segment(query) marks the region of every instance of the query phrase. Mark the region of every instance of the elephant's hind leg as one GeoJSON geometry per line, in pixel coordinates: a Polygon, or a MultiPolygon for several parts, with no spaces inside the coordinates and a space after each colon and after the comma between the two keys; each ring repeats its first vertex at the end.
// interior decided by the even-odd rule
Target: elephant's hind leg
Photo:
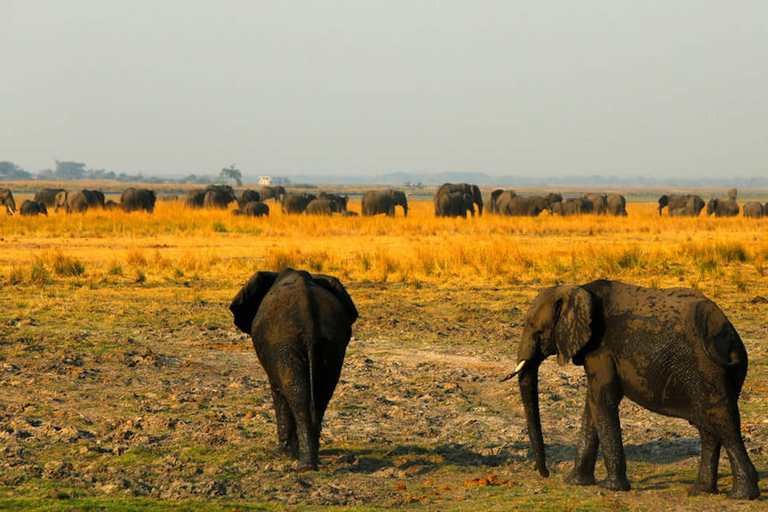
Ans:
{"type": "Polygon", "coordinates": [[[599,447],[599,439],[588,403],[586,403],[583,414],[581,428],[576,448],[576,452],[573,469],[565,479],[566,483],[577,485],[595,485],[595,480],[594,473],[598,447],[599,447]]]}
{"type": "Polygon", "coordinates": [[[295,418],[287,401],[280,391],[278,387],[273,385],[271,388],[276,416],[277,429],[278,433],[278,444],[275,450],[276,454],[298,458],[299,454],[299,448],[297,435],[295,418]]]}
{"type": "Polygon", "coordinates": [[[701,442],[701,455],[697,479],[687,493],[691,496],[714,494],[718,494],[717,483],[718,466],[721,446],[715,437],[700,428],[699,430],[701,442]]]}

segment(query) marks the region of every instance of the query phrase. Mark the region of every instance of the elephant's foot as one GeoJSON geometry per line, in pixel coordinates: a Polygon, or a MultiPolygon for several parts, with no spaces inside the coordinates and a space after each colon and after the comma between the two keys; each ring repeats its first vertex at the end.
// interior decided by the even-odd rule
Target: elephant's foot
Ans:
{"type": "Polygon", "coordinates": [[[688,491],[688,496],[701,496],[717,494],[719,493],[716,483],[701,483],[696,481],[691,487],[688,491]]]}
{"type": "Polygon", "coordinates": [[[617,491],[627,491],[631,489],[631,485],[626,477],[619,478],[617,477],[609,477],[598,484],[602,487],[608,490],[617,491]]]}
{"type": "Polygon", "coordinates": [[[731,490],[728,494],[728,499],[747,499],[751,500],[760,497],[760,491],[756,482],[737,482],[735,481],[731,490]]]}
{"type": "Polygon", "coordinates": [[[298,470],[299,473],[302,473],[310,471],[317,471],[318,469],[318,463],[316,462],[305,462],[299,461],[298,470]]]}
{"type": "Polygon", "coordinates": [[[298,447],[294,444],[283,443],[279,443],[274,450],[275,455],[294,458],[294,459],[298,459],[299,454],[298,451],[298,447]]]}
{"type": "Polygon", "coordinates": [[[582,474],[578,472],[574,469],[565,477],[564,481],[569,484],[573,485],[586,486],[595,485],[596,481],[593,474],[582,474]]]}

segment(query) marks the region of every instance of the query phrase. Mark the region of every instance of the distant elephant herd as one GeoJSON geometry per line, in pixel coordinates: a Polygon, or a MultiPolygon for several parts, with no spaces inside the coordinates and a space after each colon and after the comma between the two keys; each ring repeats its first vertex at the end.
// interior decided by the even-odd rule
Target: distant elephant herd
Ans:
{"type": "MultiPolygon", "coordinates": [[[[547,210],[550,215],[565,216],[587,214],[627,216],[625,196],[617,193],[604,194],[592,193],[565,198],[559,193],[553,192],[543,196],[518,196],[514,190],[496,189],[489,194],[485,202],[477,185],[464,183],[456,184],[445,183],[439,188],[433,198],[435,217],[467,217],[467,213],[481,216],[487,203],[487,213],[505,216],[537,216],[547,210]]],[[[183,199],[186,207],[194,209],[200,208],[227,209],[234,201],[238,206],[231,211],[232,215],[257,216],[269,216],[270,209],[266,202],[269,198],[280,203],[282,212],[289,214],[358,216],[358,212],[347,210],[349,197],[331,193],[287,192],[284,186],[266,186],[258,190],[246,189],[238,194],[230,185],[209,185],[204,188],[189,191],[183,199]]],[[[82,190],[70,192],[59,188],[44,188],[36,193],[33,200],[25,200],[18,209],[21,215],[46,215],[51,208],[69,213],[81,213],[91,209],[119,209],[126,212],[139,211],[153,212],[157,196],[154,190],[130,187],[123,191],[119,202],[106,199],[100,190],[82,190]]],[[[738,216],[742,210],[745,217],[758,218],[768,215],[768,203],[749,202],[740,207],[736,200],[737,189],[730,189],[727,198],[713,198],[707,203],[697,194],[680,194],[662,195],[658,200],[658,211],[661,216],[665,207],[670,217],[697,217],[706,205],[707,214],[722,217],[738,216]]],[[[360,214],[364,216],[383,215],[394,217],[398,206],[402,208],[405,217],[408,213],[408,201],[405,192],[392,189],[378,189],[365,192],[362,197],[360,214]]],[[[10,215],[17,212],[11,189],[0,188],[0,203],[10,215]]],[[[177,194],[168,194],[160,198],[164,200],[179,200],[177,194]]]]}

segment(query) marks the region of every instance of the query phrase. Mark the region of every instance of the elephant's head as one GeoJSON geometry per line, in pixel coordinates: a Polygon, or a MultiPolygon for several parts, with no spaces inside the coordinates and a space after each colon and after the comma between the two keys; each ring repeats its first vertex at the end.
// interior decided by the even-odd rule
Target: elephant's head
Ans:
{"type": "Polygon", "coordinates": [[[55,197],[55,201],[54,205],[55,205],[54,211],[56,211],[60,208],[65,206],[67,203],[68,192],[66,191],[62,191],[57,193],[55,197]]]}
{"type": "Polygon", "coordinates": [[[5,207],[6,211],[9,215],[13,215],[16,211],[16,206],[14,198],[11,190],[5,188],[0,190],[0,204],[5,207]]]}
{"type": "Polygon", "coordinates": [[[527,314],[518,351],[518,367],[507,378],[518,375],[521,397],[524,407],[529,435],[536,462],[536,468],[544,478],[549,475],[546,464],[538,398],[538,368],[542,361],[555,353],[561,366],[572,360],[577,364],[583,364],[583,351],[592,337],[595,314],[595,297],[581,286],[556,286],[541,291],[534,300],[527,314]]]}
{"type": "Polygon", "coordinates": [[[669,196],[665,194],[661,196],[658,200],[658,208],[659,214],[661,217],[662,213],[662,209],[667,206],[668,206],[669,202],[669,196]]]}
{"type": "Polygon", "coordinates": [[[484,205],[481,193],[479,187],[476,185],[472,185],[472,192],[473,202],[478,206],[478,212],[479,216],[482,216],[483,209],[484,205]]]}
{"type": "Polygon", "coordinates": [[[716,212],[719,206],[719,199],[713,198],[707,203],[707,214],[708,216],[716,212]]]}
{"type": "Polygon", "coordinates": [[[404,216],[407,216],[408,210],[407,198],[404,192],[395,190],[392,190],[390,193],[392,199],[395,205],[402,206],[404,211],[404,216]]]}

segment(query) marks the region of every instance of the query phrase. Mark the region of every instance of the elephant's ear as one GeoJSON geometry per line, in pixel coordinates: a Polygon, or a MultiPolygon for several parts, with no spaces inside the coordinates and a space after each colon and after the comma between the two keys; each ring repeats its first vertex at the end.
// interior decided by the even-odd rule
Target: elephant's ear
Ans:
{"type": "Polygon", "coordinates": [[[592,335],[592,323],[594,315],[594,299],[591,293],[579,286],[564,287],[563,293],[557,302],[557,309],[554,330],[554,337],[558,355],[558,364],[563,365],[574,358],[579,351],[586,346],[592,335]]]}
{"type": "Polygon", "coordinates": [[[342,304],[352,323],[355,322],[359,315],[355,305],[345,288],[337,278],[322,274],[312,274],[312,278],[315,283],[333,293],[339,300],[342,304]]]}
{"type": "Polygon", "coordinates": [[[240,290],[234,298],[230,305],[230,309],[234,316],[234,323],[240,330],[251,335],[251,327],[259,307],[263,299],[273,285],[278,275],[276,272],[267,272],[261,271],[254,274],[244,286],[240,290]]]}

